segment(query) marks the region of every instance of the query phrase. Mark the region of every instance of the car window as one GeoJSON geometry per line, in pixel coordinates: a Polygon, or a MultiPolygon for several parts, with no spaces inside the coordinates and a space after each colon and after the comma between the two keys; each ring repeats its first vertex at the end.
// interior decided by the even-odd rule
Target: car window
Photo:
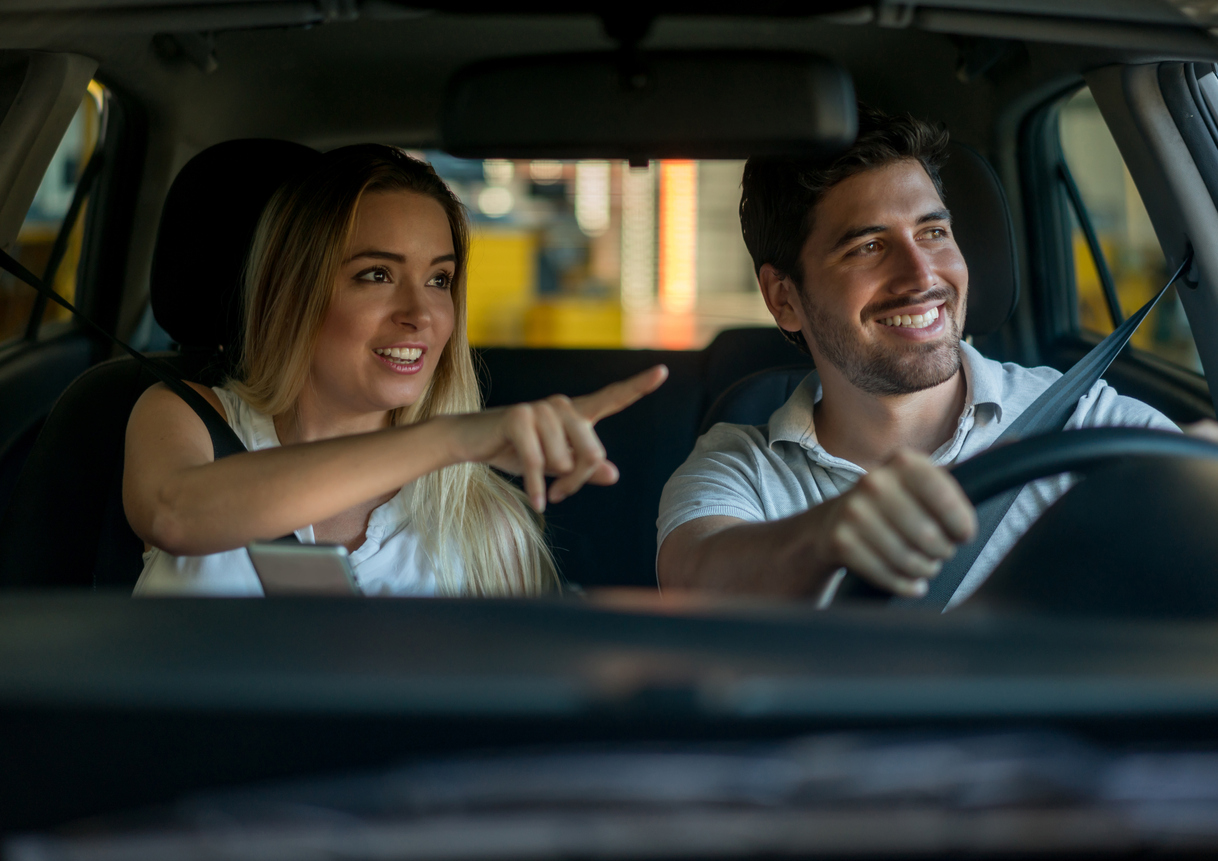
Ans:
{"type": "MultiPolygon", "coordinates": [[[[96,82],[91,82],[45,173],[19,232],[12,255],[28,269],[45,281],[52,254],[81,177],[101,137],[105,106],[105,90],[96,82]]],[[[35,291],[5,272],[0,272],[0,344],[23,336],[36,336],[41,324],[68,320],[69,313],[58,305],[38,303],[35,291]]],[[[53,275],[54,290],[71,302],[75,297],[77,270],[89,207],[87,203],[64,239],[62,255],[53,275]]]]}
{"type": "Polygon", "coordinates": [[[422,153],[469,207],[475,228],[469,274],[469,335],[475,346],[646,348],[688,350],[704,348],[722,328],[772,323],[759,292],[740,228],[738,212],[743,161],[664,160],[639,168],[620,161],[553,161],[461,160],[436,152],[422,153]]]}
{"type": "MultiPolygon", "coordinates": [[[[1146,209],[1089,89],[1083,88],[1062,106],[1060,118],[1061,143],[1067,169],[1083,202],[1083,213],[1097,237],[1123,314],[1128,316],[1150,299],[1168,277],[1164,256],[1146,209]]],[[[1203,373],[1186,315],[1174,288],[1170,289],[1131,339],[1134,346],[1188,370],[1203,373]]],[[[1072,210],[1072,243],[1079,327],[1085,331],[1105,336],[1115,328],[1100,274],[1093,258],[1078,214],[1072,210]]]]}

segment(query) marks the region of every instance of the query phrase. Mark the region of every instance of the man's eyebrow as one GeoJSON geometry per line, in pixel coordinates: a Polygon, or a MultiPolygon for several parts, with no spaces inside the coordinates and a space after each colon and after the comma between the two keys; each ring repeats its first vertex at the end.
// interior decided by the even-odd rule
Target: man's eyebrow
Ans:
{"type": "Polygon", "coordinates": [[[836,251],[853,241],[864,236],[877,233],[881,233],[889,229],[883,225],[870,225],[849,230],[840,237],[830,250],[831,252],[836,251]]]}
{"type": "MultiPolygon", "coordinates": [[[[831,252],[836,251],[855,240],[868,235],[881,233],[889,229],[886,225],[869,225],[849,230],[843,234],[831,248],[831,252]]],[[[919,225],[935,221],[946,221],[950,223],[951,219],[950,213],[946,208],[927,213],[919,217],[916,223],[919,225]]]]}

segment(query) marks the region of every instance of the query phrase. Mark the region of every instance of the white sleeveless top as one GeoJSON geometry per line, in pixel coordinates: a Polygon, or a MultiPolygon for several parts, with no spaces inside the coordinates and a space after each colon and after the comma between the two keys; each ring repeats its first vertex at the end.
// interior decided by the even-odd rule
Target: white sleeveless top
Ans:
{"type": "MultiPolygon", "coordinates": [[[[409,521],[410,501],[413,487],[412,483],[402,488],[394,497],[371,512],[364,543],[349,556],[359,589],[366,595],[427,596],[437,594],[438,582],[435,568],[409,521]]],[[[134,596],[263,596],[263,590],[245,548],[200,556],[175,556],[154,547],[143,555],[144,567],[133,592],[134,596]]],[[[271,418],[255,410],[235,393],[225,388],[212,387],[224,406],[229,424],[250,451],[280,446],[271,418]]],[[[312,525],[294,532],[302,543],[316,544],[312,525]]],[[[454,572],[453,592],[461,592],[460,572],[454,572]]]]}

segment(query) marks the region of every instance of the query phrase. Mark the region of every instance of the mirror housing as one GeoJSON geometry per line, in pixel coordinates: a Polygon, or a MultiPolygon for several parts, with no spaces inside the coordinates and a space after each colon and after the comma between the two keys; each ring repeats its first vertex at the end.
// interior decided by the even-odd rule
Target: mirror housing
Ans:
{"type": "Polygon", "coordinates": [[[700,52],[614,52],[500,59],[472,65],[458,72],[449,83],[442,108],[441,132],[444,148],[456,157],[541,159],[616,158],[638,163],[654,158],[744,158],[755,155],[795,154],[828,157],[851,145],[857,132],[857,103],[850,75],[841,67],[814,55],[773,52],[704,51],[700,52]]]}

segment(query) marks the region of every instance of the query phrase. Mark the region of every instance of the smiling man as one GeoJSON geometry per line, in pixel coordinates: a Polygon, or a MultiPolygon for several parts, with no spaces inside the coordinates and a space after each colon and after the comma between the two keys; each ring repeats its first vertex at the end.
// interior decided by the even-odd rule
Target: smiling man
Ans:
{"type": "MultiPolygon", "coordinates": [[[[845,568],[897,596],[920,596],[958,545],[976,533],[976,512],[946,468],[983,450],[1061,374],[1051,368],[1027,368],[988,360],[961,339],[969,286],[968,269],[953,236],[951,218],[937,170],[948,142],[946,133],[918,120],[863,110],[855,146],[830,164],[790,159],[751,159],[744,170],[741,222],[765,301],[783,333],[813,357],[817,368],[763,427],[718,424],[699,440],[693,453],[666,485],[660,505],[657,570],[661,587],[812,597],[827,605],[845,568]]],[[[1070,485],[1064,476],[1031,483],[1024,488],[949,602],[952,607],[973,593],[1023,532],[1070,485]]],[[[1098,382],[1080,401],[1066,428],[1116,425],[1178,430],[1165,415],[1098,382]]]]}

